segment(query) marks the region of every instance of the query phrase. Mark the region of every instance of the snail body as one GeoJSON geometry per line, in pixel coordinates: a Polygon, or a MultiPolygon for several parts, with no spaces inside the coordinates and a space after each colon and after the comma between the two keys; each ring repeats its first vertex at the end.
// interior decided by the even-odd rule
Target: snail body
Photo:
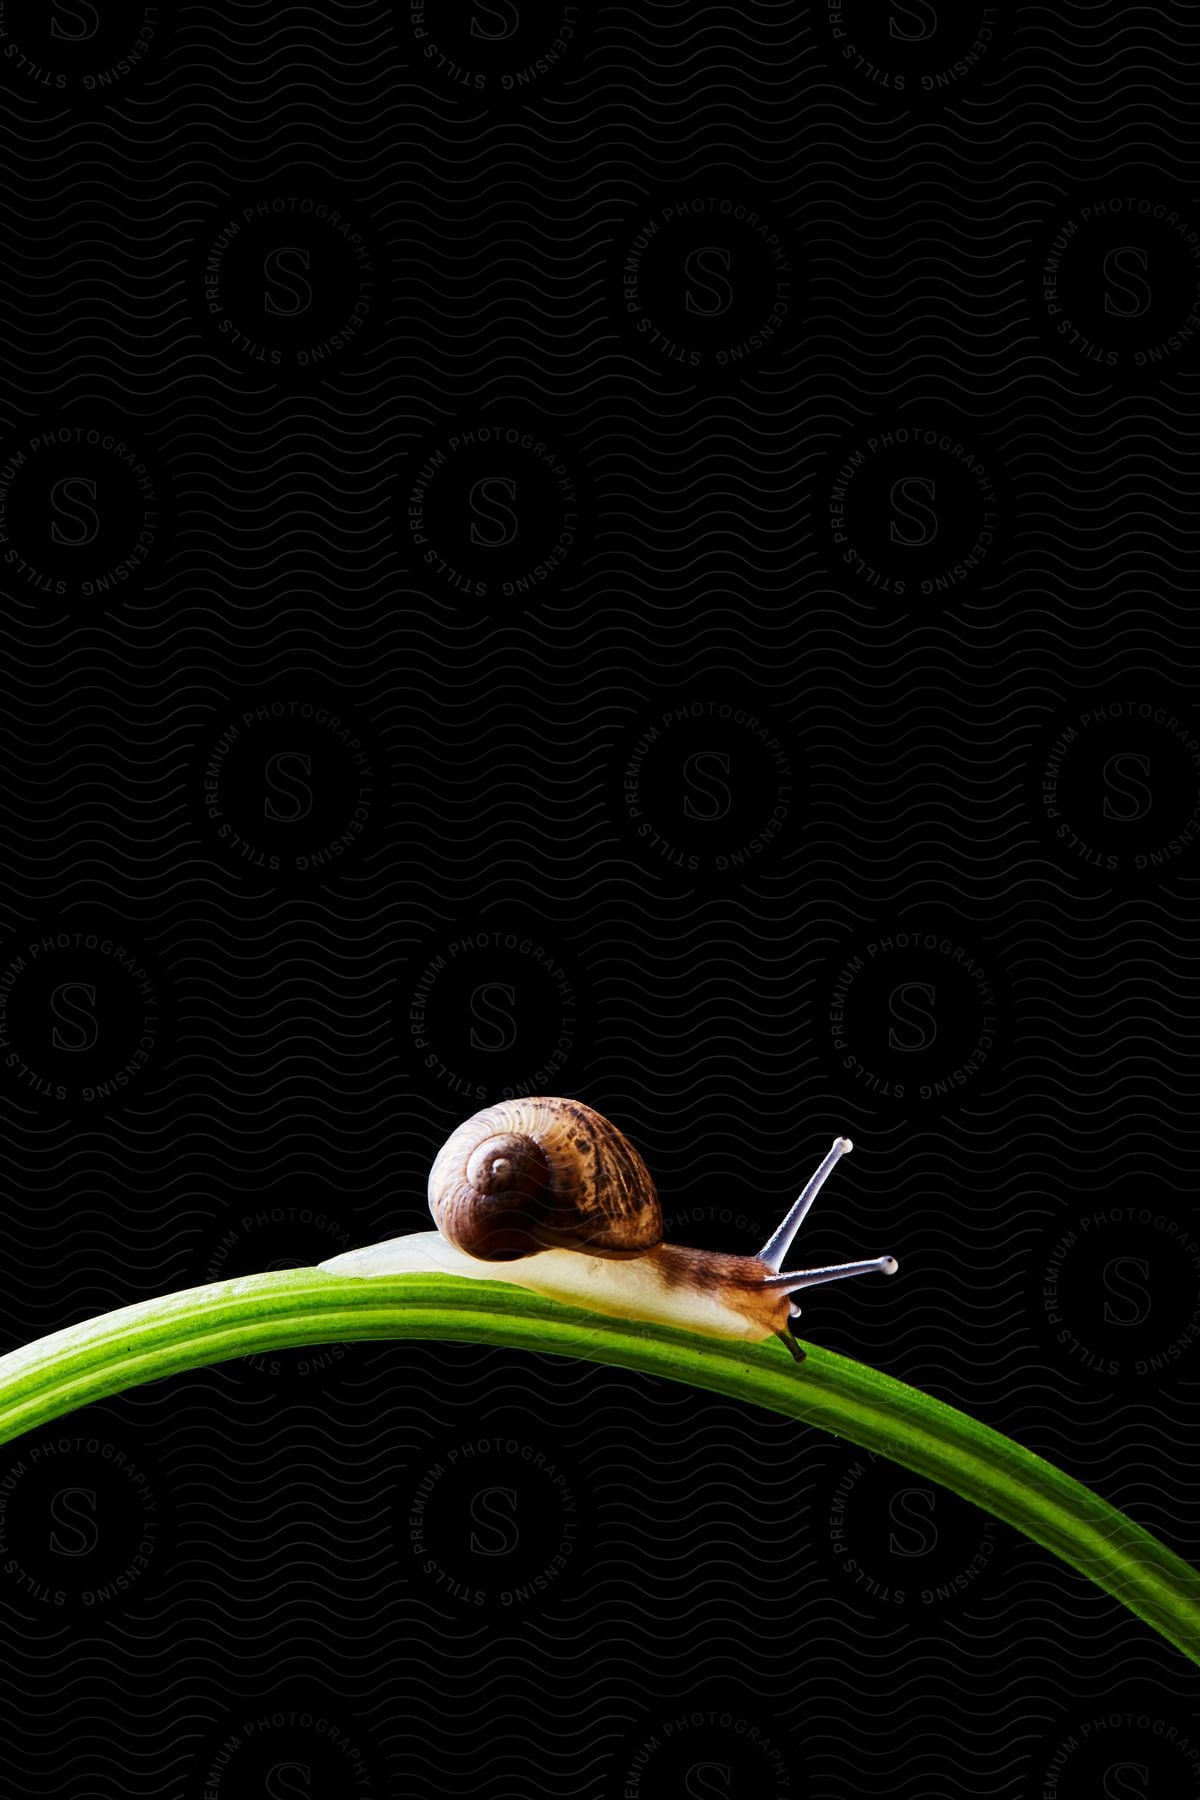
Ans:
{"type": "Polygon", "coordinates": [[[367,1277],[434,1272],[511,1283],[551,1298],[612,1316],[658,1322],[728,1339],[756,1342],[775,1334],[802,1360],[788,1323],[801,1311],[791,1296],[806,1287],[873,1270],[894,1273],[898,1265],[892,1256],[785,1274],[780,1266],[804,1217],[831,1168],[853,1146],[839,1137],[776,1232],[756,1256],[724,1254],[663,1242],[661,1209],[653,1180],[635,1147],[603,1116],[572,1099],[540,1096],[498,1103],[470,1117],[451,1134],[435,1159],[429,1176],[429,1204],[439,1230],[410,1234],[333,1257],[318,1266],[332,1275],[367,1277]]]}

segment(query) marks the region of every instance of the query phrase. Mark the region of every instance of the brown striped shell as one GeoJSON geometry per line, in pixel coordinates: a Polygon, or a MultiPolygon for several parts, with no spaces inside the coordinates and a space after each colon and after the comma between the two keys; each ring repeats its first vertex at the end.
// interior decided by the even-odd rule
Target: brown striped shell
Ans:
{"type": "Polygon", "coordinates": [[[608,1257],[643,1253],[662,1242],[662,1217],[654,1183],[638,1152],[613,1124],[584,1104],[568,1098],[539,1096],[503,1101],[478,1112],[454,1130],[439,1152],[429,1173],[429,1207],[443,1237],[468,1255],[488,1261],[510,1261],[548,1249],[572,1249],[608,1257]]]}

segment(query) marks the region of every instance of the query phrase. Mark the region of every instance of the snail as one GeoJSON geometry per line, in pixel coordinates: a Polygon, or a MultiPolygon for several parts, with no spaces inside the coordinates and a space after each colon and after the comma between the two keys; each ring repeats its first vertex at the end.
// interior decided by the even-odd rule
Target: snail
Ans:
{"type": "Polygon", "coordinates": [[[801,1312],[792,1295],[805,1288],[873,1270],[894,1275],[899,1264],[890,1256],[794,1272],[780,1272],[794,1237],[833,1166],[853,1145],[839,1136],[780,1225],[756,1256],[725,1254],[665,1243],[660,1204],[652,1177],[634,1146],[606,1118],[574,1099],[540,1096],[501,1102],[477,1113],[455,1129],[436,1156],[429,1175],[428,1200],[439,1230],[403,1236],[329,1258],[317,1266],[334,1275],[368,1278],[405,1273],[439,1273],[510,1282],[550,1298],[618,1317],[660,1322],[727,1339],[757,1342],[776,1334],[799,1362],[805,1357],[788,1326],[801,1312]]]}

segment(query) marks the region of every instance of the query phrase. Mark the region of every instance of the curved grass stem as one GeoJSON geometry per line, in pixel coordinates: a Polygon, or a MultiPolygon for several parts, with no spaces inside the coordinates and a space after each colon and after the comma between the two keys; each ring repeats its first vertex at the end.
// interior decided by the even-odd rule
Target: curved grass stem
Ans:
{"type": "Polygon", "coordinates": [[[90,1403],[147,1381],[253,1353],[341,1341],[412,1339],[482,1343],[591,1359],[689,1384],[808,1422],[938,1482],[1048,1548],[1158,1631],[1192,1661],[1200,1664],[1200,1573],[1099,1495],[1032,1452],[942,1401],[850,1359],[805,1342],[806,1360],[798,1366],[776,1340],[749,1345],[570,1308],[508,1284],[430,1275],[347,1278],[305,1268],[234,1279],[137,1303],[66,1328],[0,1358],[0,1443],[90,1403]]]}

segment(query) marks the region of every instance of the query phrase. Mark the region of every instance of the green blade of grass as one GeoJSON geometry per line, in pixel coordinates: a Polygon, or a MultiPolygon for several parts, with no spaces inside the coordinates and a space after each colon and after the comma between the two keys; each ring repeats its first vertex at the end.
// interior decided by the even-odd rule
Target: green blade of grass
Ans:
{"type": "Polygon", "coordinates": [[[421,1274],[358,1280],[304,1268],[239,1278],[152,1299],[73,1325],[0,1358],[0,1443],[93,1401],[178,1372],[259,1352],[344,1341],[411,1339],[482,1343],[594,1360],[692,1385],[805,1421],[934,1480],[1045,1546],[1136,1614],[1195,1662],[1200,1664],[1200,1574],[1135,1522],[1043,1458],[949,1405],[851,1359],[806,1343],[807,1359],[798,1366],[774,1338],[761,1345],[729,1342],[665,1326],[621,1320],[559,1304],[509,1284],[421,1274]]]}

